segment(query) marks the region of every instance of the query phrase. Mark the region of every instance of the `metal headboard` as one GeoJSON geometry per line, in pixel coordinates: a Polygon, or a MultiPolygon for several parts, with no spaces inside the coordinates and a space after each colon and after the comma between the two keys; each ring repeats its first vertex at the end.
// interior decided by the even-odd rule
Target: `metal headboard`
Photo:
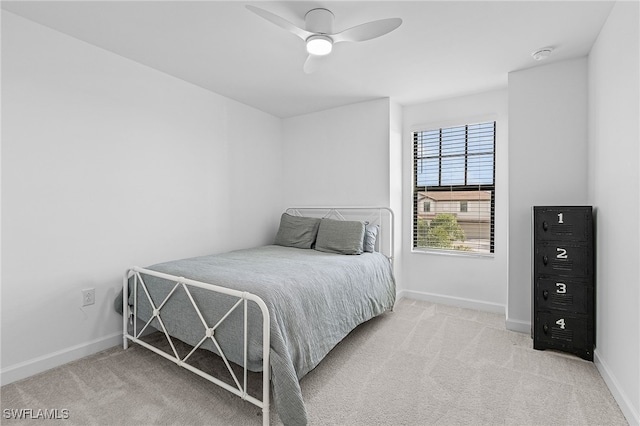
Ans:
{"type": "Polygon", "coordinates": [[[374,224],[380,226],[378,237],[376,241],[376,250],[386,256],[393,264],[394,254],[394,212],[388,207],[365,206],[363,207],[291,207],[286,210],[286,213],[296,216],[327,218],[337,220],[356,220],[368,222],[370,224],[374,224]]]}

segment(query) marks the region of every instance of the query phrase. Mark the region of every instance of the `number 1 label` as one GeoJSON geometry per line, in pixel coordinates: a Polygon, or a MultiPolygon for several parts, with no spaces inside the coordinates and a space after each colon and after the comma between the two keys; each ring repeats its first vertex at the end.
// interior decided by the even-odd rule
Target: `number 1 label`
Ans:
{"type": "Polygon", "coordinates": [[[563,213],[559,213],[558,216],[558,224],[563,224],[563,213]]]}

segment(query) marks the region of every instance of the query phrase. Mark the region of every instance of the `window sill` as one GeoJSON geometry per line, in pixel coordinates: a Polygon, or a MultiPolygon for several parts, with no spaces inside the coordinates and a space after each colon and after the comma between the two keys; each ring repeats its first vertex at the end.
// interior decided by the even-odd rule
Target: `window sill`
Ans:
{"type": "Polygon", "coordinates": [[[422,248],[412,248],[411,251],[412,254],[420,254],[445,256],[460,257],[474,258],[487,259],[492,259],[495,257],[495,253],[480,253],[460,251],[439,250],[422,248]]]}

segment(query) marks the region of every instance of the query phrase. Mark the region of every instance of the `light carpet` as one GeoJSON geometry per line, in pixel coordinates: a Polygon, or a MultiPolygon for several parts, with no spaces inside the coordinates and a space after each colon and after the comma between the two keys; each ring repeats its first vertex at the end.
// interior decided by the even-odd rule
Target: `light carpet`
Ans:
{"type": "MultiPolygon", "coordinates": [[[[395,309],[358,327],[334,349],[318,367],[300,381],[311,425],[627,425],[624,417],[593,363],[559,352],[533,350],[530,335],[506,331],[502,315],[402,298],[395,309]]],[[[124,425],[261,425],[261,414],[258,408],[139,346],[134,345],[127,350],[117,347],[0,388],[1,424],[124,425]],[[66,420],[15,420],[7,410],[58,410],[59,418],[68,413],[66,420]]],[[[220,359],[200,350],[193,361],[207,371],[224,369],[220,359]]],[[[257,394],[261,386],[259,374],[250,376],[251,393],[257,394]]],[[[281,425],[272,405],[272,425],[281,425]]],[[[151,339],[163,339],[156,333],[151,339]]]]}

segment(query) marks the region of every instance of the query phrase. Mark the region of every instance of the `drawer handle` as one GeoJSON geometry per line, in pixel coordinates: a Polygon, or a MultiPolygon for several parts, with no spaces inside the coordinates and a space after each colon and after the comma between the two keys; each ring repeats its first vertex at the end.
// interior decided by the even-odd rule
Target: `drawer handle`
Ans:
{"type": "Polygon", "coordinates": [[[548,225],[546,221],[543,221],[542,223],[542,227],[544,231],[547,231],[548,229],[548,225]]]}
{"type": "Polygon", "coordinates": [[[549,295],[549,294],[548,290],[543,290],[542,294],[544,299],[547,300],[549,295]]]}
{"type": "Polygon", "coordinates": [[[547,324],[544,324],[543,327],[543,331],[545,334],[549,334],[548,333],[549,328],[547,324]]]}
{"type": "Polygon", "coordinates": [[[546,265],[548,264],[548,258],[545,254],[542,258],[543,264],[546,265]]]}

